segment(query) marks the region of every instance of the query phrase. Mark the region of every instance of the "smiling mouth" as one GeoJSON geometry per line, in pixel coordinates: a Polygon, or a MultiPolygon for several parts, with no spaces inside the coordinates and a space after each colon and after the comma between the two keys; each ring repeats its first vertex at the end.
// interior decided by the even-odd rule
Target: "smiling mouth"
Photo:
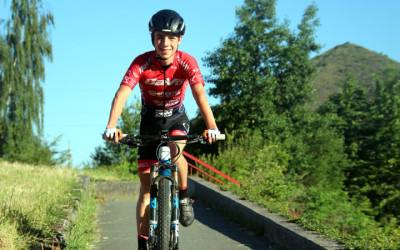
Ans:
{"type": "Polygon", "coordinates": [[[166,60],[172,57],[173,55],[172,51],[174,51],[170,48],[158,48],[157,51],[158,56],[157,59],[162,60],[166,60]]]}
{"type": "Polygon", "coordinates": [[[169,53],[170,51],[170,49],[161,49],[161,52],[165,54],[169,53]]]}

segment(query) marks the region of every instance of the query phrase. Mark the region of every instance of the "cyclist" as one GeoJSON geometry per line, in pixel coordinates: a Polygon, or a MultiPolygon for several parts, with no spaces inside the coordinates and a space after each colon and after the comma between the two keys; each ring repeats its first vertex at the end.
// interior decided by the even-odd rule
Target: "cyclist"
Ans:
{"type": "MultiPolygon", "coordinates": [[[[153,15],[149,23],[149,29],[151,33],[151,40],[155,50],[147,52],[135,58],[128,69],[113,100],[108,124],[104,133],[108,140],[118,143],[119,138],[116,134],[116,126],[125,103],[133,88],[139,83],[142,101],[140,134],[156,134],[163,130],[169,130],[172,135],[186,135],[189,131],[189,121],[186,115],[183,103],[187,86],[190,85],[193,95],[207,127],[206,139],[210,144],[217,139],[220,133],[218,129],[204,89],[204,81],[195,58],[184,52],[177,50],[180,44],[186,28],[183,18],[176,12],[172,10],[161,10],[153,15]]],[[[150,166],[157,161],[156,152],[157,144],[138,148],[138,167],[141,186],[136,212],[139,249],[145,249],[149,226],[149,212],[150,166]]],[[[192,224],[194,220],[193,208],[187,189],[187,178],[188,166],[185,158],[181,155],[174,159],[179,167],[180,222],[184,227],[192,224]]],[[[171,143],[171,155],[175,155],[178,149],[171,143]]],[[[180,141],[179,147],[182,151],[186,141],[180,141]]]]}

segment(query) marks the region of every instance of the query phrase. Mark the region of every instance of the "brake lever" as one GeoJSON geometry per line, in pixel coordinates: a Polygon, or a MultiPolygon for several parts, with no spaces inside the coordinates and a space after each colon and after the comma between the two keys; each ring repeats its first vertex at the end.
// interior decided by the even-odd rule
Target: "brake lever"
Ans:
{"type": "Polygon", "coordinates": [[[135,148],[140,146],[141,144],[141,142],[135,138],[131,138],[131,137],[125,135],[119,142],[123,144],[125,144],[132,148],[135,148]]]}

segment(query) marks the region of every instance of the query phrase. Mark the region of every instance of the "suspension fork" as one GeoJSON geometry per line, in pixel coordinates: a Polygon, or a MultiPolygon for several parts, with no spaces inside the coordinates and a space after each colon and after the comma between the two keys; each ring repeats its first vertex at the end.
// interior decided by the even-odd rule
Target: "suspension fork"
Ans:
{"type": "Polygon", "coordinates": [[[156,240],[156,230],[158,223],[158,215],[157,211],[158,207],[157,200],[157,183],[160,178],[168,178],[172,182],[171,189],[171,235],[172,233],[171,239],[174,244],[176,249],[178,248],[179,240],[179,200],[178,177],[178,173],[179,169],[177,165],[171,165],[167,168],[162,167],[160,168],[158,164],[153,164],[150,169],[150,212],[149,235],[149,243],[151,247],[155,246],[156,240]]]}
{"type": "Polygon", "coordinates": [[[174,165],[171,167],[172,171],[172,175],[174,179],[173,186],[172,184],[171,191],[172,195],[171,196],[172,202],[171,221],[171,225],[172,241],[174,245],[173,249],[178,249],[179,243],[179,198],[178,177],[178,173],[179,169],[177,165],[174,165]]]}
{"type": "Polygon", "coordinates": [[[149,245],[151,246],[151,250],[155,245],[156,241],[156,233],[155,231],[157,227],[158,222],[157,207],[157,188],[156,181],[158,166],[158,164],[153,164],[150,169],[150,210],[149,231],[149,245]]]}

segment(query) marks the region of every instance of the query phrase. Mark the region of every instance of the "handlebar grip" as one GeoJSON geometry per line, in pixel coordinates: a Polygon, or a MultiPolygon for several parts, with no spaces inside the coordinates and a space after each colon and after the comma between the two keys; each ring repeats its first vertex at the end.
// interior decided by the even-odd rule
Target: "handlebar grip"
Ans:
{"type": "MultiPolygon", "coordinates": [[[[225,140],[226,138],[225,134],[221,134],[218,136],[218,140],[225,140]]],[[[208,130],[205,130],[203,133],[203,137],[206,138],[208,138],[208,130]]]]}
{"type": "Polygon", "coordinates": [[[122,137],[123,133],[122,135],[122,130],[118,129],[116,131],[116,136],[117,134],[118,138],[122,137]]]}

